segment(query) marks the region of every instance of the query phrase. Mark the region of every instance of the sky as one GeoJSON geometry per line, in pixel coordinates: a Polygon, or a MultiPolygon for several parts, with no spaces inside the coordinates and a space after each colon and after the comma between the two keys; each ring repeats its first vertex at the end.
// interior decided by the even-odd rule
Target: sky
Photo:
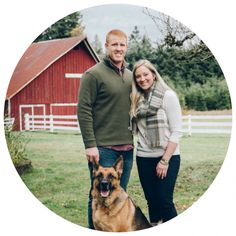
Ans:
{"type": "MultiPolygon", "coordinates": [[[[95,34],[97,34],[103,46],[105,42],[105,37],[106,33],[112,29],[117,28],[122,30],[129,36],[134,29],[137,25],[141,35],[142,34],[146,34],[150,38],[153,43],[160,39],[160,34],[152,19],[150,17],[143,13],[144,7],[134,6],[135,5],[117,4],[102,5],[95,7],[85,9],[81,11],[83,18],[83,24],[85,27],[85,32],[90,42],[94,41],[95,34]]],[[[152,10],[152,11],[156,16],[160,12],[152,10]]]]}

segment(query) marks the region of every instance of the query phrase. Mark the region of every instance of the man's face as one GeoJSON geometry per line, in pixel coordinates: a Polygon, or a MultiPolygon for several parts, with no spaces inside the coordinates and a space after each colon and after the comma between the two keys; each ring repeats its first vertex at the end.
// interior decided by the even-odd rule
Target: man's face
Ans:
{"type": "Polygon", "coordinates": [[[122,63],[123,63],[124,59],[127,49],[127,42],[125,37],[122,37],[114,35],[110,35],[109,37],[109,41],[105,43],[105,45],[108,55],[114,63],[114,64],[118,65],[122,63]]]}

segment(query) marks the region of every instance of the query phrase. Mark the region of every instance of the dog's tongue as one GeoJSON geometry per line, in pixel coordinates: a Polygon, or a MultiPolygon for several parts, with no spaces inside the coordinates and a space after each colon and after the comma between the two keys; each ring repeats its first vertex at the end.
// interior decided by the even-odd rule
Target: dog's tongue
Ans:
{"type": "Polygon", "coordinates": [[[108,197],[109,196],[109,192],[111,191],[101,191],[101,196],[104,197],[108,197]]]}

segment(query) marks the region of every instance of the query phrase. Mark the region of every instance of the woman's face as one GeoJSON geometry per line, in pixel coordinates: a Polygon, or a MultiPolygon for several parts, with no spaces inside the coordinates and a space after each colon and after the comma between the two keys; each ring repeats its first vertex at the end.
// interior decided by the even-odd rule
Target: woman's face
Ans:
{"type": "Polygon", "coordinates": [[[153,74],[148,68],[143,65],[139,67],[138,67],[135,72],[135,79],[139,87],[145,91],[148,91],[152,86],[154,82],[155,78],[153,74]]]}

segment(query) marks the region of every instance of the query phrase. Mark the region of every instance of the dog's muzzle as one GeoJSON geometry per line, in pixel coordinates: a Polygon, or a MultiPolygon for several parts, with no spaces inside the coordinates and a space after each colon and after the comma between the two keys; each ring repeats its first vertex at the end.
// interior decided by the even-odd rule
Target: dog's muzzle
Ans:
{"type": "Polygon", "coordinates": [[[102,197],[108,197],[110,193],[110,183],[106,180],[102,180],[100,183],[99,187],[100,189],[100,193],[102,197]]]}

